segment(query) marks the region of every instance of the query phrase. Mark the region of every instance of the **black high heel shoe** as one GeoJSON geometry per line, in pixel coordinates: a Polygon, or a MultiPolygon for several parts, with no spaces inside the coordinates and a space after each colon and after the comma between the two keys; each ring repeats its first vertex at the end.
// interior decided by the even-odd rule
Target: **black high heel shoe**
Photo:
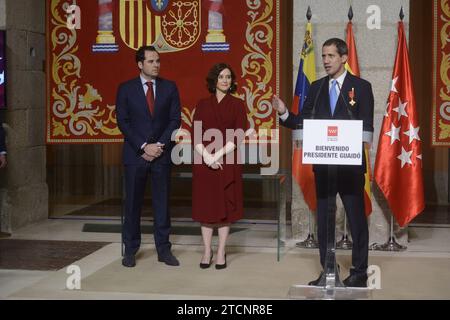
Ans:
{"type": "Polygon", "coordinates": [[[200,263],[199,265],[201,269],[206,269],[210,267],[212,263],[213,255],[213,251],[211,250],[210,260],[209,263],[200,263]]]}
{"type": "Polygon", "coordinates": [[[216,264],[215,267],[217,270],[225,269],[227,267],[226,258],[226,252],[224,256],[225,260],[225,263],[223,264],[216,264]]]}

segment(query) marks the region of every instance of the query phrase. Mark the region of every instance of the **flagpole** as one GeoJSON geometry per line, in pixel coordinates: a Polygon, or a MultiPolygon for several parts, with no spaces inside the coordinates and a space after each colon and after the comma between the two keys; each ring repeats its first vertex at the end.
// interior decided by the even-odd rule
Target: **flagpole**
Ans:
{"type": "MultiPolygon", "coordinates": [[[[397,242],[394,235],[394,222],[393,213],[391,213],[390,224],[390,233],[389,240],[385,244],[372,246],[373,251],[374,250],[387,251],[401,251],[406,250],[406,246],[403,246],[397,243],[397,242]]],[[[403,21],[404,15],[403,8],[402,6],[400,12],[399,16],[401,21],[403,21]]],[[[398,51],[401,48],[397,48],[398,51]]],[[[380,149],[378,149],[378,152],[380,152],[380,149]]]]}
{"type": "Polygon", "coordinates": [[[312,227],[312,218],[311,220],[312,213],[310,209],[308,212],[309,228],[309,232],[306,239],[303,241],[296,243],[296,246],[302,248],[313,249],[318,248],[318,243],[315,239],[314,235],[314,231],[312,227]]]}
{"type": "Polygon", "coordinates": [[[393,228],[394,224],[393,215],[391,215],[390,224],[390,235],[389,240],[385,244],[379,245],[374,247],[374,250],[385,251],[393,251],[397,252],[399,251],[403,251],[407,249],[408,248],[397,243],[397,242],[394,235],[393,228]]]}
{"type": "MultiPolygon", "coordinates": [[[[347,232],[347,223],[346,212],[344,215],[344,231],[342,237],[342,239],[336,243],[336,248],[339,249],[348,250],[352,249],[353,244],[351,240],[349,240],[347,232]]],[[[351,5],[348,12],[348,16],[349,22],[351,22],[353,18],[353,12],[352,7],[351,5]]]]}
{"type": "Polygon", "coordinates": [[[351,250],[353,245],[352,241],[348,238],[347,227],[346,214],[344,214],[344,231],[341,240],[336,243],[336,248],[339,249],[347,250],[351,250]]]}
{"type": "MultiPolygon", "coordinates": [[[[302,248],[314,249],[319,247],[317,241],[315,240],[314,231],[312,227],[312,214],[313,214],[311,210],[308,210],[309,231],[306,239],[303,241],[296,243],[296,246],[302,248]]],[[[312,12],[310,6],[308,6],[306,16],[308,23],[309,23],[312,17],[312,12]]]]}

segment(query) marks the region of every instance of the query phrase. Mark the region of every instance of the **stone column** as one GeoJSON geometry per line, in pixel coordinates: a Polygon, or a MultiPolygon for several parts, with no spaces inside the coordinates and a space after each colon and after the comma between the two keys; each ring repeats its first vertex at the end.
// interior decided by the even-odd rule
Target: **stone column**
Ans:
{"type": "Polygon", "coordinates": [[[10,233],[22,226],[48,218],[48,190],[46,180],[45,107],[45,75],[44,71],[45,51],[45,1],[25,0],[2,0],[0,4],[0,26],[3,21],[7,31],[7,110],[4,118],[7,138],[8,158],[8,167],[0,173],[0,196],[1,230],[10,233]]]}

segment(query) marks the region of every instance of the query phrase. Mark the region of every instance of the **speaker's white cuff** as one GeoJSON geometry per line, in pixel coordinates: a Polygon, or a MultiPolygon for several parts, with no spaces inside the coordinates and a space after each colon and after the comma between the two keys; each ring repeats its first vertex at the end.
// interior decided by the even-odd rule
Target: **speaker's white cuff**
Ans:
{"type": "Polygon", "coordinates": [[[286,121],[289,116],[289,111],[285,110],[287,111],[282,115],[279,116],[279,117],[283,122],[286,121]]]}
{"type": "Polygon", "coordinates": [[[367,131],[363,131],[363,142],[366,142],[372,144],[373,140],[373,132],[367,131]]]}
{"type": "Polygon", "coordinates": [[[303,129],[294,129],[296,130],[292,130],[292,140],[303,140],[303,129]]]}

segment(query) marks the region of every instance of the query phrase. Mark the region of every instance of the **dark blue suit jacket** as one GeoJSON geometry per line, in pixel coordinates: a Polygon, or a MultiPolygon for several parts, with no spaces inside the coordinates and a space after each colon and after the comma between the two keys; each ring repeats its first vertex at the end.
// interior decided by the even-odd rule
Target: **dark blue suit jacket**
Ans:
{"type": "Polygon", "coordinates": [[[175,83],[171,81],[160,78],[156,78],[156,90],[154,112],[153,117],[148,108],[144,91],[140,77],[138,77],[120,85],[118,89],[116,103],[116,114],[119,127],[124,136],[123,159],[125,165],[134,165],[146,163],[141,156],[142,152],[141,147],[144,143],[154,143],[159,142],[165,144],[164,151],[160,157],[153,162],[170,163],[170,155],[173,144],[171,140],[172,133],[180,127],[181,121],[181,115],[179,94],[175,83]]]}
{"type": "MultiPolygon", "coordinates": [[[[289,117],[281,124],[292,129],[296,129],[299,123],[302,129],[303,119],[336,119],[345,120],[354,119],[363,121],[363,141],[371,142],[374,129],[373,125],[374,109],[374,99],[371,84],[367,81],[351,74],[347,72],[339,95],[334,114],[331,116],[329,97],[329,77],[327,76],[312,83],[302,111],[299,116],[289,112],[289,117]],[[354,94],[353,100],[355,103],[351,105],[351,95],[352,87],[354,94]]],[[[365,168],[365,159],[363,156],[363,164],[360,168],[365,168]]],[[[315,165],[314,167],[315,171],[319,166],[315,165]]]]}
{"type": "Polygon", "coordinates": [[[1,123],[0,124],[0,152],[6,151],[5,136],[4,128],[3,127],[1,123]]]}

